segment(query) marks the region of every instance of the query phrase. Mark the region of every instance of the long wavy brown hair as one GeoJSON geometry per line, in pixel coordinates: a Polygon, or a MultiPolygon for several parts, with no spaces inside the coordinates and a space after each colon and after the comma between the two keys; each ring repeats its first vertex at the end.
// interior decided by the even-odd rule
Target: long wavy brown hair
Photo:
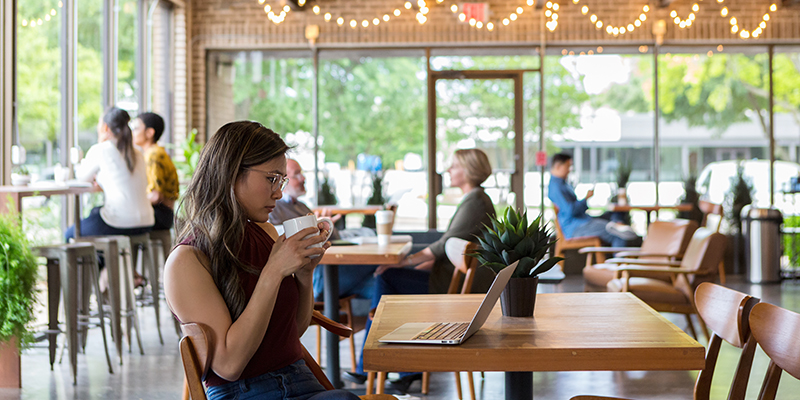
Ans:
{"type": "Polygon", "coordinates": [[[235,198],[234,183],[247,172],[246,168],[262,164],[285,154],[290,149],[278,134],[256,122],[248,121],[236,121],[222,126],[204,146],[195,172],[180,205],[176,225],[180,242],[188,241],[208,257],[212,276],[234,320],[240,316],[246,306],[245,295],[240,283],[239,271],[254,273],[259,272],[239,261],[237,256],[242,243],[247,219],[244,211],[235,198]]]}

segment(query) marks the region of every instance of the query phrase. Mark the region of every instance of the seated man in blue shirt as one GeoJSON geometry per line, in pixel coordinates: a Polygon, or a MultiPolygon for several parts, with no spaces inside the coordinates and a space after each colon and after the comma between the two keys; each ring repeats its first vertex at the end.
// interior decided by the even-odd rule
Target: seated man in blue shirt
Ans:
{"type": "Polygon", "coordinates": [[[595,193],[591,189],[583,200],[578,200],[573,188],[566,181],[573,163],[571,154],[559,153],[554,155],[552,159],[551,174],[548,191],[548,197],[558,209],[558,219],[565,237],[569,239],[577,236],[597,236],[606,244],[615,247],[623,247],[635,245],[641,242],[641,238],[627,225],[600,217],[592,217],[586,214],[588,208],[587,201],[595,193]]]}

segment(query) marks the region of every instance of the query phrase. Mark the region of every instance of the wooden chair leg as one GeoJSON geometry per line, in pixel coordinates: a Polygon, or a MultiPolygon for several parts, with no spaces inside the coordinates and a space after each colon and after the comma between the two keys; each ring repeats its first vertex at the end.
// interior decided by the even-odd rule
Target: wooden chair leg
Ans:
{"type": "MultiPolygon", "coordinates": [[[[457,397],[460,400],[464,399],[463,398],[461,383],[460,376],[460,372],[455,371],[457,372],[454,372],[455,378],[455,382],[457,397]]],[[[423,393],[426,394],[428,393],[423,393]]]]}
{"type": "Polygon", "coordinates": [[[351,365],[351,371],[353,372],[357,372],[357,366],[356,355],[354,335],[351,335],[349,338],[350,345],[351,365]]]}
{"type": "Polygon", "coordinates": [[[386,372],[381,371],[377,373],[376,392],[376,394],[384,394],[384,388],[386,376],[386,372]]]}
{"type": "MultiPolygon", "coordinates": [[[[427,395],[429,392],[430,376],[430,372],[423,372],[421,386],[421,393],[427,395]]],[[[459,385],[459,389],[460,391],[460,387],[459,385]]]]}
{"type": "MultiPolygon", "coordinates": [[[[696,314],[698,318],[698,320],[701,330],[705,336],[706,340],[710,341],[710,335],[707,327],[701,316],[698,314],[696,314]]],[[[691,318],[691,316],[688,317],[691,318]]]]}
{"type": "Polygon", "coordinates": [[[726,278],[724,264],[722,261],[719,263],[718,270],[720,282],[723,285],[727,284],[726,283],[726,278]]]}
{"type": "Polygon", "coordinates": [[[321,351],[322,343],[322,329],[318,324],[317,328],[316,349],[317,355],[316,353],[318,363],[321,367],[322,365],[321,351]]]}
{"type": "Polygon", "coordinates": [[[373,393],[375,388],[375,377],[376,373],[374,372],[368,372],[367,375],[366,395],[369,395],[373,393]]]}
{"type": "Polygon", "coordinates": [[[693,323],[691,319],[691,315],[689,314],[685,314],[686,319],[687,323],[687,327],[690,331],[692,336],[696,339],[695,340],[699,339],[696,333],[693,323]]]}
{"type": "Polygon", "coordinates": [[[475,385],[474,386],[473,372],[468,370],[467,374],[468,382],[470,393],[470,399],[472,400],[476,400],[475,385]]]}

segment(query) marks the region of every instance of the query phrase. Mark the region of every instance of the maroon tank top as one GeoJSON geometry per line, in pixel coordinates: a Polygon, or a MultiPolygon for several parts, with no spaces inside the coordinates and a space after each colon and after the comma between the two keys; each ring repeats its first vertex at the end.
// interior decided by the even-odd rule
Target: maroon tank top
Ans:
{"type": "MultiPolygon", "coordinates": [[[[302,351],[296,324],[296,318],[299,300],[299,291],[294,277],[290,276],[283,279],[277,297],[267,330],[261,343],[253,356],[246,366],[239,379],[247,379],[256,377],[287,366],[302,358],[302,351]]],[[[253,222],[246,222],[243,242],[239,254],[239,261],[260,271],[266,264],[275,241],[261,228],[253,222]]],[[[260,275],[240,271],[239,275],[245,295],[246,301],[250,301],[260,275]]],[[[219,386],[230,382],[221,378],[212,371],[209,371],[206,380],[207,386],[219,386]]],[[[189,241],[181,244],[193,244],[189,241]]]]}

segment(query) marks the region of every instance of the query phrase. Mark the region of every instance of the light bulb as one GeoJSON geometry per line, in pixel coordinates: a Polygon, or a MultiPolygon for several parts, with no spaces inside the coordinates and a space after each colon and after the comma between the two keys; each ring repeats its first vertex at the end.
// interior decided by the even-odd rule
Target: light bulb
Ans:
{"type": "Polygon", "coordinates": [[[606,27],[606,31],[608,34],[612,34],[613,32],[613,28],[612,26],[608,26],[606,27]]]}
{"type": "Polygon", "coordinates": [[[593,22],[593,23],[597,21],[598,17],[594,14],[590,16],[590,21],[593,22]]]}
{"type": "Polygon", "coordinates": [[[643,6],[643,11],[645,12],[649,12],[650,9],[648,5],[644,5],[646,6],[643,6]]]}
{"type": "Polygon", "coordinates": [[[331,15],[330,13],[326,13],[324,16],[325,21],[327,22],[331,20],[331,15]]]}
{"type": "Polygon", "coordinates": [[[357,25],[357,21],[355,20],[351,20],[350,23],[351,28],[355,28],[357,25]]]}
{"type": "Polygon", "coordinates": [[[337,19],[337,24],[341,26],[342,24],[343,26],[344,20],[342,17],[340,17],[338,18],[337,19]]]}
{"type": "Polygon", "coordinates": [[[778,9],[777,8],[776,4],[772,4],[770,7],[770,11],[773,12],[774,12],[778,9]]]}
{"type": "Polygon", "coordinates": [[[634,21],[635,28],[636,27],[640,27],[641,25],[641,21],[637,19],[637,20],[634,21]]]}
{"type": "Polygon", "coordinates": [[[734,25],[733,27],[732,25],[731,32],[735,34],[736,33],[739,31],[738,25],[734,25]]]}
{"type": "Polygon", "coordinates": [[[523,9],[522,7],[517,7],[516,12],[518,14],[522,14],[524,10],[523,9]]]}
{"type": "Polygon", "coordinates": [[[387,22],[390,20],[390,16],[387,14],[386,14],[383,16],[383,20],[387,22]]]}
{"type": "Polygon", "coordinates": [[[508,18],[504,18],[502,21],[503,25],[508,26],[510,22],[508,18]]]}
{"type": "Polygon", "coordinates": [[[634,29],[634,28],[633,24],[628,24],[626,28],[627,28],[628,31],[633,31],[634,29]]]}
{"type": "MultiPolygon", "coordinates": [[[[527,5],[529,6],[533,6],[535,4],[534,0],[527,0],[527,5]]],[[[488,29],[488,24],[487,27],[488,29]]]]}
{"type": "Polygon", "coordinates": [[[558,3],[554,3],[553,5],[553,9],[554,11],[558,11],[560,6],[559,5],[558,3]]]}
{"type": "Polygon", "coordinates": [[[470,18],[469,21],[469,25],[471,26],[475,26],[476,24],[476,20],[474,18],[470,18]]]}
{"type": "Polygon", "coordinates": [[[409,2],[405,2],[404,5],[404,6],[406,9],[410,9],[412,6],[413,5],[409,2]]]}
{"type": "Polygon", "coordinates": [[[599,29],[603,27],[603,22],[601,21],[597,21],[596,26],[599,29]]]}
{"type": "Polygon", "coordinates": [[[765,21],[769,21],[770,17],[769,14],[765,14],[763,17],[764,22],[765,21]]]}
{"type": "Polygon", "coordinates": [[[766,29],[766,22],[762,21],[759,25],[760,28],[762,29],[766,29]]]}
{"type": "Polygon", "coordinates": [[[50,16],[54,16],[56,15],[56,11],[55,9],[51,9],[50,14],[52,15],[50,16]]]}
{"type": "Polygon", "coordinates": [[[740,33],[740,37],[744,39],[748,39],[750,37],[750,33],[746,30],[742,30],[740,33]]]}
{"type": "Polygon", "coordinates": [[[646,15],[644,14],[640,14],[639,19],[640,20],[643,22],[647,19],[646,15]]]}
{"type": "Polygon", "coordinates": [[[717,47],[717,51],[720,52],[722,52],[724,48],[723,45],[718,45],[717,47]]]}
{"type": "Polygon", "coordinates": [[[320,12],[320,7],[317,5],[315,5],[312,9],[313,13],[318,15],[320,12]]]}
{"type": "Polygon", "coordinates": [[[476,28],[481,29],[483,27],[483,23],[481,21],[477,21],[476,24],[476,28]]]}
{"type": "Polygon", "coordinates": [[[730,24],[733,25],[737,25],[737,19],[734,17],[733,16],[730,20],[730,24]]]}
{"type": "Polygon", "coordinates": [[[450,7],[451,12],[456,13],[458,10],[458,6],[454,4],[450,7]]]}
{"type": "Polygon", "coordinates": [[[378,25],[380,24],[380,19],[378,18],[374,18],[372,22],[373,22],[373,24],[377,26],[378,25]]]}
{"type": "Polygon", "coordinates": [[[488,22],[490,23],[486,23],[488,24],[486,25],[488,30],[490,30],[490,31],[494,29],[494,24],[492,22],[488,22]]]}
{"type": "Polygon", "coordinates": [[[624,34],[626,33],[626,29],[624,27],[620,27],[619,30],[620,34],[624,34]]]}
{"type": "Polygon", "coordinates": [[[291,8],[287,5],[286,4],[283,8],[283,11],[287,13],[291,11],[291,8]]]}
{"type": "Polygon", "coordinates": [[[22,21],[22,26],[25,27],[28,25],[28,21],[24,19],[22,21]]]}
{"type": "Polygon", "coordinates": [[[673,22],[677,25],[681,23],[682,22],[679,17],[674,17],[673,22]]]}
{"type": "Polygon", "coordinates": [[[670,14],[670,17],[673,18],[677,17],[677,12],[674,10],[672,10],[670,14]]]}
{"type": "Polygon", "coordinates": [[[586,6],[584,5],[581,10],[582,14],[585,15],[587,14],[589,10],[588,6],[586,6]]]}
{"type": "Polygon", "coordinates": [[[551,9],[553,5],[554,4],[550,1],[549,0],[546,4],[546,8],[549,9],[551,9]]]}
{"type": "Polygon", "coordinates": [[[728,11],[727,7],[723,7],[720,12],[721,16],[726,17],[728,15],[728,11]]]}
{"type": "Polygon", "coordinates": [[[401,12],[399,9],[395,9],[393,13],[396,16],[400,16],[401,12]]]}
{"type": "Polygon", "coordinates": [[[361,26],[365,28],[369,26],[369,21],[365,19],[365,20],[362,21],[361,26]]]}
{"type": "Polygon", "coordinates": [[[509,17],[511,21],[516,21],[517,19],[517,14],[513,13],[509,16],[509,17]]]}
{"type": "Polygon", "coordinates": [[[690,13],[688,17],[688,19],[693,21],[696,17],[694,13],[690,13]]]}
{"type": "Polygon", "coordinates": [[[696,2],[692,7],[692,11],[696,12],[699,11],[699,6],[696,2]]]}
{"type": "Polygon", "coordinates": [[[546,17],[550,17],[552,15],[552,11],[548,9],[548,10],[545,11],[545,15],[546,17]]]}
{"type": "Polygon", "coordinates": [[[464,13],[460,13],[458,17],[461,22],[464,22],[466,19],[466,15],[464,13]]]}

